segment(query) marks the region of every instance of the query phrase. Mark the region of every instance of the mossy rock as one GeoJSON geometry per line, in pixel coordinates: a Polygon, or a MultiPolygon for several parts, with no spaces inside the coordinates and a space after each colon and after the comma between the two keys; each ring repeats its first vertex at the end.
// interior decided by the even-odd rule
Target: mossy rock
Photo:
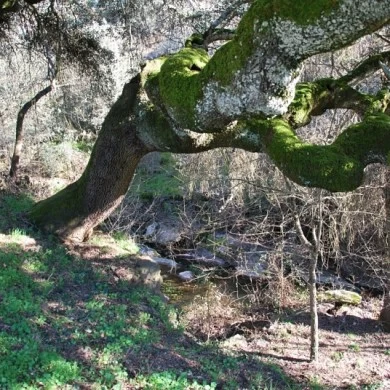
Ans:
{"type": "Polygon", "coordinates": [[[355,292],[344,290],[332,290],[328,291],[325,291],[318,294],[318,299],[320,302],[337,303],[342,304],[359,305],[362,299],[361,295],[355,292]]]}

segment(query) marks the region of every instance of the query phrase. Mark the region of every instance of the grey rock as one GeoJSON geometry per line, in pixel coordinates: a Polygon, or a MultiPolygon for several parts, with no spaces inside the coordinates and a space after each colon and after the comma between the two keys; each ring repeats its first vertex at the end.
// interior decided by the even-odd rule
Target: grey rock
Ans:
{"type": "Polygon", "coordinates": [[[270,252],[260,251],[262,252],[242,253],[239,260],[238,258],[237,262],[235,275],[248,277],[252,279],[260,279],[266,277],[266,272],[268,268],[268,257],[270,252]]]}
{"type": "Polygon", "coordinates": [[[160,265],[171,269],[174,270],[178,268],[178,263],[172,259],[160,257],[153,257],[152,260],[154,260],[156,263],[160,265]]]}
{"type": "Polygon", "coordinates": [[[178,259],[196,263],[212,267],[225,267],[229,265],[227,261],[217,256],[210,251],[204,248],[200,247],[194,250],[188,251],[188,253],[183,253],[177,256],[178,259]]]}
{"type": "Polygon", "coordinates": [[[145,234],[145,237],[151,237],[155,235],[157,231],[159,224],[157,222],[153,222],[151,225],[147,226],[145,234]]]}
{"type": "Polygon", "coordinates": [[[182,280],[188,282],[194,279],[195,278],[194,274],[190,271],[184,271],[179,273],[178,272],[178,277],[182,280]]]}
{"type": "Polygon", "coordinates": [[[183,235],[182,229],[178,226],[161,223],[154,222],[146,228],[146,231],[144,236],[147,240],[162,246],[166,246],[170,244],[178,242],[182,237],[182,233],[183,235]]]}
{"type": "MultiPolygon", "coordinates": [[[[317,285],[325,285],[332,286],[333,289],[342,289],[357,292],[361,290],[355,286],[355,285],[332,273],[329,271],[323,270],[317,272],[317,285]]],[[[309,273],[305,270],[299,270],[298,267],[295,271],[298,275],[304,282],[309,283],[309,273]]]]}

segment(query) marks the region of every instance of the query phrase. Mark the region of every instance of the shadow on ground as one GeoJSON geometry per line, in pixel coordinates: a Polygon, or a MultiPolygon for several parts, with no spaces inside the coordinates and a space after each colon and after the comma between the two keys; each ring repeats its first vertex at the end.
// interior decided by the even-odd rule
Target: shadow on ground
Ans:
{"type": "MultiPolygon", "coordinates": [[[[326,308],[318,313],[319,329],[334,332],[359,335],[370,334],[380,332],[382,329],[381,325],[378,320],[370,318],[362,317],[358,315],[348,313],[349,311],[353,313],[354,309],[351,305],[351,307],[346,306],[340,309],[337,314],[333,315],[326,313],[326,308]]],[[[310,326],[310,312],[300,312],[294,314],[294,313],[289,316],[289,320],[298,323],[310,326]]],[[[333,305],[329,305],[330,308],[333,305]]]]}
{"type": "Polygon", "coordinates": [[[25,215],[33,201],[26,196],[0,195],[0,211],[3,217],[0,224],[0,388],[57,388],[67,385],[73,385],[82,388],[148,388],[152,389],[173,388],[213,388],[228,389],[273,387],[280,389],[294,389],[294,383],[275,365],[261,362],[258,358],[239,353],[227,354],[216,346],[200,344],[178,326],[176,314],[173,308],[165,303],[158,293],[127,277],[137,259],[123,256],[101,256],[100,251],[93,247],[89,257],[83,257],[75,248],[67,249],[52,237],[47,237],[30,226],[25,215]]]}

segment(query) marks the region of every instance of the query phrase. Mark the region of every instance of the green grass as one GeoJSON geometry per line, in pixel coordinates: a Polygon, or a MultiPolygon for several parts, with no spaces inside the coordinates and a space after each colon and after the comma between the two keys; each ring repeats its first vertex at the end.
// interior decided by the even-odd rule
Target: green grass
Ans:
{"type": "Polygon", "coordinates": [[[16,196],[12,195],[6,195],[2,197],[0,204],[0,232],[8,232],[15,228],[20,222],[21,217],[30,209],[34,202],[31,196],[21,194],[16,196]]]}
{"type": "Polygon", "coordinates": [[[185,373],[178,375],[170,371],[162,371],[164,372],[154,373],[148,376],[140,375],[135,379],[130,381],[130,383],[144,388],[152,390],[168,389],[177,390],[187,389],[196,390],[215,390],[217,385],[214,381],[209,384],[205,382],[200,383],[196,380],[189,379],[185,373]]]}
{"type": "Polygon", "coordinates": [[[33,389],[89,381],[97,382],[102,386],[112,387],[127,378],[123,357],[129,348],[136,349],[160,341],[160,327],[164,327],[164,304],[160,299],[144,289],[131,286],[120,286],[120,293],[111,287],[107,276],[94,270],[85,262],[71,257],[59,246],[42,249],[37,252],[25,252],[13,242],[13,235],[9,235],[10,243],[0,250],[0,294],[1,298],[0,313],[0,387],[11,388],[22,388],[27,385],[33,389]],[[74,352],[87,347],[90,351],[87,371],[82,361],[74,357],[74,352]],[[149,307],[153,314],[141,310],[139,306],[149,307]]]}
{"type": "Polygon", "coordinates": [[[333,354],[332,352],[331,359],[336,362],[340,362],[344,357],[344,353],[341,351],[335,351],[333,354]]]}
{"type": "MultiPolygon", "coordinates": [[[[52,237],[45,237],[24,223],[25,214],[32,203],[27,197],[0,197],[0,209],[15,222],[11,229],[7,227],[0,243],[0,389],[57,389],[89,387],[95,389],[119,389],[129,387],[152,389],[213,389],[217,388],[232,389],[242,387],[242,378],[246,377],[248,388],[275,389],[292,389],[291,380],[273,366],[244,355],[228,356],[216,346],[207,346],[196,343],[185,334],[177,322],[177,314],[174,307],[166,304],[160,295],[143,286],[135,286],[126,281],[113,277],[112,269],[117,259],[105,260],[100,264],[73,256],[52,237]]],[[[114,239],[127,241],[126,237],[119,235],[114,239]]]]}
{"type": "Polygon", "coordinates": [[[138,169],[130,188],[130,194],[139,196],[143,199],[151,200],[156,197],[162,197],[175,198],[183,195],[183,182],[176,168],[176,162],[170,153],[161,153],[160,165],[155,170],[152,175],[145,166],[138,169]]]}
{"type": "Polygon", "coordinates": [[[138,246],[128,235],[128,234],[121,232],[114,232],[113,235],[115,242],[119,247],[131,253],[131,254],[135,254],[139,252],[140,248],[138,246]]]}
{"type": "Polygon", "coordinates": [[[360,352],[361,349],[359,345],[355,343],[353,343],[348,346],[349,350],[356,352],[360,352]]]}

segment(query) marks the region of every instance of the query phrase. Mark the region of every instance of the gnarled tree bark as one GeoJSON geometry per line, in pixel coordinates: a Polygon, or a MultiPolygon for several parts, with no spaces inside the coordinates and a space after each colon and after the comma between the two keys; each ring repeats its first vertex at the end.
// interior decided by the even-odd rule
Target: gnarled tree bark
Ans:
{"type": "Polygon", "coordinates": [[[302,62],[312,55],[344,47],[363,35],[377,30],[390,20],[390,0],[336,0],[301,1],[289,0],[255,0],[239,24],[235,37],[210,57],[206,51],[188,42],[187,46],[175,54],[150,61],[139,74],[128,84],[106,118],[87,167],[80,179],[54,196],[35,205],[31,213],[33,221],[67,239],[82,240],[89,236],[91,229],[107,217],[123,198],[140,158],[151,151],[169,151],[177,153],[195,153],[213,148],[231,146],[255,152],[266,152],[286,175],[301,185],[324,188],[333,191],[349,191],[361,185],[364,167],[373,162],[387,163],[390,150],[390,118],[388,114],[389,93],[386,89],[374,96],[363,94],[350,87],[350,83],[370,70],[379,68],[379,60],[385,61],[388,57],[387,53],[356,68],[353,72],[337,80],[330,79],[302,84],[298,83],[302,62]],[[320,115],[329,108],[351,108],[362,116],[361,122],[348,128],[330,146],[313,145],[303,142],[296,136],[295,129],[310,122],[312,116],[320,115]]]}

